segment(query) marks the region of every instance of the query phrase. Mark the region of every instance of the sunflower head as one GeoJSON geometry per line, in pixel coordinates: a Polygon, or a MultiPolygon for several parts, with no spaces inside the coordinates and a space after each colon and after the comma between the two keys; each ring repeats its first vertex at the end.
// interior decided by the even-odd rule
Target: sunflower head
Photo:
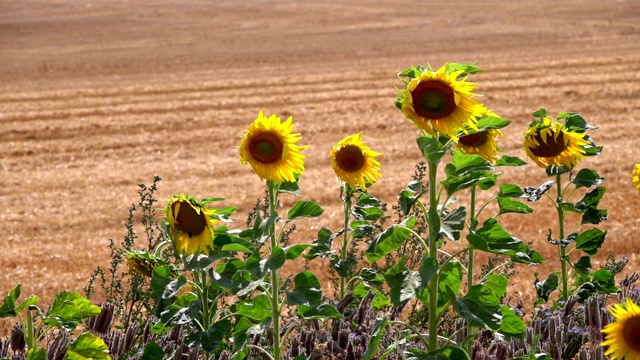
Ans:
{"type": "Polygon", "coordinates": [[[595,129],[587,124],[582,117],[574,113],[562,113],[558,116],[558,120],[565,119],[564,125],[556,120],[551,120],[543,108],[533,113],[540,118],[532,123],[524,134],[524,146],[526,154],[540,167],[545,168],[552,166],[556,166],[571,170],[585,157],[598,155],[602,148],[595,145],[585,131],[595,129]]]}
{"type": "Polygon", "coordinates": [[[636,188],[636,189],[640,191],[640,164],[635,164],[635,166],[632,173],[632,179],[633,183],[636,188]]]}
{"type": "Polygon", "coordinates": [[[171,266],[167,260],[152,255],[145,251],[131,250],[125,252],[130,274],[140,277],[152,278],[153,269],[163,266],[168,266],[171,270],[172,275],[177,275],[177,270],[171,266]]]}
{"type": "Polygon", "coordinates": [[[337,177],[343,182],[347,184],[354,190],[357,184],[362,190],[366,189],[367,184],[372,185],[381,177],[380,172],[380,165],[379,161],[375,159],[380,154],[370,149],[361,139],[362,133],[358,133],[346,137],[333,147],[330,153],[331,161],[333,169],[337,177]]]}
{"type": "Polygon", "coordinates": [[[456,140],[460,131],[467,134],[467,128],[476,129],[476,117],[481,114],[482,108],[480,103],[474,99],[475,94],[472,92],[478,87],[474,84],[466,81],[466,76],[470,73],[475,73],[481,70],[471,65],[447,63],[435,72],[429,67],[409,68],[398,75],[409,78],[405,89],[401,90],[396,105],[418,128],[435,137],[439,133],[456,140]]]}
{"type": "Polygon", "coordinates": [[[478,130],[470,130],[467,134],[461,133],[456,143],[457,148],[463,153],[468,154],[476,154],[480,156],[490,163],[495,163],[499,158],[499,153],[502,149],[498,147],[496,138],[504,136],[500,129],[510,124],[510,121],[501,118],[496,114],[483,106],[483,110],[479,118],[477,125],[478,130]]]}
{"type": "Polygon", "coordinates": [[[169,201],[165,211],[165,217],[169,225],[172,243],[175,251],[178,254],[182,253],[186,254],[203,253],[208,252],[208,248],[213,247],[214,230],[214,226],[218,221],[214,218],[215,210],[207,208],[203,203],[199,202],[192,197],[180,195],[176,195],[169,201]]]}
{"type": "Polygon", "coordinates": [[[606,336],[606,340],[600,345],[608,347],[604,355],[611,355],[611,360],[634,359],[640,359],[640,307],[630,300],[626,300],[624,304],[614,304],[610,309],[610,313],[614,316],[616,320],[607,325],[602,331],[606,336]]]}
{"type": "Polygon", "coordinates": [[[302,151],[308,146],[300,146],[295,144],[301,139],[300,134],[292,134],[293,129],[292,116],[283,123],[275,114],[266,118],[261,110],[258,116],[243,135],[239,150],[241,163],[250,165],[260,178],[278,183],[289,182],[295,182],[297,177],[302,174],[304,167],[302,151]]]}

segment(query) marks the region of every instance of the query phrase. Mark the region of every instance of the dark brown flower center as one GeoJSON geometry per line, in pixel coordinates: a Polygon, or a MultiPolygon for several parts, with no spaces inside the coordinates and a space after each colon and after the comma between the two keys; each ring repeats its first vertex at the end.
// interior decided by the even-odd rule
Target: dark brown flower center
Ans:
{"type": "Polygon", "coordinates": [[[480,147],[486,143],[487,139],[487,133],[486,131],[482,131],[477,133],[467,135],[460,137],[458,141],[462,144],[466,146],[473,147],[480,147]]]}
{"type": "Polygon", "coordinates": [[[280,138],[276,134],[268,132],[264,132],[254,136],[251,140],[249,146],[249,150],[253,158],[258,161],[265,164],[273,163],[281,159],[283,154],[284,145],[280,138]]]}
{"type": "Polygon", "coordinates": [[[189,235],[189,237],[197,236],[203,232],[206,226],[206,220],[205,215],[202,211],[199,213],[193,208],[189,202],[185,201],[172,203],[172,211],[176,222],[175,227],[180,231],[189,235]],[[179,211],[176,212],[178,203],[180,203],[179,211]]]}
{"type": "Polygon", "coordinates": [[[355,172],[361,170],[365,163],[365,158],[363,154],[361,149],[357,146],[353,145],[348,145],[341,148],[335,155],[336,161],[339,167],[343,170],[349,172],[355,172]]]}
{"type": "Polygon", "coordinates": [[[530,150],[535,156],[540,157],[545,157],[549,158],[554,157],[559,155],[566,150],[567,146],[564,140],[564,135],[561,131],[555,138],[553,135],[547,135],[545,142],[539,132],[532,136],[535,142],[540,144],[536,147],[532,147],[530,150]]]}
{"type": "Polygon", "coordinates": [[[438,119],[446,117],[453,113],[456,108],[455,96],[451,87],[443,82],[434,80],[430,81],[421,81],[411,93],[413,101],[414,111],[419,115],[427,119],[438,119]]]}
{"type": "Polygon", "coordinates": [[[634,314],[633,317],[626,319],[622,331],[624,341],[629,347],[637,352],[640,352],[640,317],[634,314]]]}

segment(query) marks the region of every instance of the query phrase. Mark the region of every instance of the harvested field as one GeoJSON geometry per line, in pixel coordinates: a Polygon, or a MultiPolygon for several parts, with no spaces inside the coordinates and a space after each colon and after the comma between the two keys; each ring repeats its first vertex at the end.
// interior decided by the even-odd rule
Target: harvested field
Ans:
{"type": "MultiPolygon", "coordinates": [[[[512,122],[500,143],[506,153],[526,158],[520,143],[533,111],[543,107],[553,114],[563,111],[580,112],[591,124],[601,127],[591,135],[605,149],[602,155],[581,163],[606,177],[607,192],[601,206],[609,211],[610,220],[599,227],[609,233],[598,260],[601,264],[609,253],[630,256],[629,272],[638,267],[640,219],[635,209],[640,195],[631,182],[631,169],[640,159],[638,147],[630,135],[640,132],[640,72],[640,2],[591,0],[434,3],[383,1],[223,1],[81,2],[66,0],[0,3],[0,202],[1,253],[0,258],[0,293],[3,297],[17,282],[23,283],[23,296],[36,293],[46,304],[61,290],[82,290],[95,266],[109,266],[108,239],[121,240],[129,207],[137,200],[137,183],[151,184],[155,174],[162,177],[158,198],[165,200],[175,193],[226,197],[225,205],[239,206],[235,227],[243,227],[246,215],[263,192],[263,185],[249,168],[238,163],[239,136],[261,109],[285,118],[292,115],[306,145],[306,170],[300,182],[304,198],[320,203],[326,210],[321,219],[299,227],[293,241],[310,243],[321,225],[337,229],[342,219],[337,184],[327,152],[344,136],[364,130],[364,141],[382,154],[383,179],[369,192],[392,205],[422,157],[415,143],[416,129],[393,105],[400,82],[395,75],[409,66],[429,63],[436,68],[448,61],[475,62],[486,71],[472,77],[486,105],[512,122]]],[[[534,269],[544,275],[558,267],[555,248],[546,243],[546,231],[555,218],[548,202],[535,203],[535,215],[510,217],[505,225],[512,234],[532,243],[551,263],[534,269]]],[[[548,179],[534,164],[521,168],[507,168],[501,181],[536,187],[548,179]]],[[[532,269],[521,266],[510,284],[529,303],[535,295],[532,269]]],[[[329,261],[315,260],[310,267],[317,275],[325,274],[329,261]]]]}

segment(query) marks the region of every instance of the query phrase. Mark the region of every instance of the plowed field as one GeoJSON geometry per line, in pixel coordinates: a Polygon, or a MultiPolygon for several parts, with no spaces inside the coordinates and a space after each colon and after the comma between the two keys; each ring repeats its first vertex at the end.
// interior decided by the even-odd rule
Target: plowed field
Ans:
{"type": "MultiPolygon", "coordinates": [[[[23,294],[38,294],[46,304],[58,290],[82,290],[95,266],[109,266],[108,239],[119,241],[125,234],[124,222],[131,204],[137,201],[138,183],[151,184],[155,175],[162,176],[158,197],[163,201],[175,193],[228,198],[223,204],[239,206],[235,227],[243,227],[246,214],[263,192],[263,185],[248,166],[240,165],[237,148],[241,133],[261,110],[284,117],[292,116],[307,148],[306,170],[300,182],[304,198],[319,202],[326,210],[320,220],[300,225],[293,241],[310,243],[321,225],[339,229],[341,218],[338,183],[331,169],[328,152],[342,137],[364,130],[364,140],[382,155],[383,178],[369,191],[391,205],[421,159],[414,126],[394,107],[398,72],[412,65],[429,64],[437,68],[447,61],[474,62],[486,71],[472,77],[485,104],[512,122],[500,143],[508,154],[526,158],[520,143],[533,111],[543,107],[553,114],[563,111],[577,111],[599,129],[591,134],[604,149],[602,155],[581,163],[606,177],[607,192],[601,206],[609,211],[609,221],[599,226],[609,234],[597,260],[601,264],[609,253],[630,256],[629,272],[637,268],[640,195],[631,182],[631,170],[640,157],[635,134],[640,133],[640,1],[454,1],[442,3],[383,1],[208,1],[82,2],[66,0],[0,1],[0,293],[3,297],[17,282],[23,283],[23,294]]],[[[558,268],[556,248],[546,243],[546,234],[555,218],[548,201],[534,204],[535,215],[505,217],[507,230],[538,249],[551,263],[534,269],[521,266],[511,284],[529,302],[534,295],[532,270],[545,274],[558,268]]],[[[500,181],[535,187],[549,179],[533,163],[527,167],[506,169],[500,181]]],[[[310,264],[318,275],[326,274],[327,262],[320,259],[310,264]]],[[[288,197],[285,207],[296,201],[288,197]]]]}

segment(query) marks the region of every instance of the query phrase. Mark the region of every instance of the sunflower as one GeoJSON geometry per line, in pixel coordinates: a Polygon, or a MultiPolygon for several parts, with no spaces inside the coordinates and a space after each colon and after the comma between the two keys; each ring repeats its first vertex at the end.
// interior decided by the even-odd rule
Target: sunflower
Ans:
{"type": "Polygon", "coordinates": [[[499,129],[489,129],[462,136],[457,141],[456,145],[461,152],[467,154],[477,154],[489,162],[492,163],[499,159],[499,148],[497,145],[497,136],[503,136],[503,133],[499,129]]]}
{"type": "Polygon", "coordinates": [[[136,276],[151,278],[154,269],[163,266],[168,266],[172,275],[176,275],[177,273],[176,269],[166,260],[152,255],[145,251],[130,250],[125,252],[130,273],[136,276]]]}
{"type": "Polygon", "coordinates": [[[632,180],[637,190],[638,189],[640,192],[640,164],[636,164],[632,174],[632,180]]]}
{"type": "Polygon", "coordinates": [[[401,109],[405,116],[414,122],[417,127],[433,136],[438,132],[456,140],[459,130],[467,134],[467,128],[476,129],[476,117],[481,111],[481,104],[472,97],[476,96],[471,92],[478,87],[474,84],[466,81],[466,77],[459,79],[465,71],[459,70],[448,73],[446,64],[434,72],[429,68],[424,70],[420,75],[410,80],[405,90],[401,91],[401,109]]]}
{"type": "Polygon", "coordinates": [[[606,340],[600,345],[609,347],[604,355],[611,355],[611,360],[625,359],[628,360],[640,360],[640,307],[628,299],[623,305],[615,304],[608,310],[617,319],[606,326],[602,331],[606,336],[606,340]]]}
{"type": "Polygon", "coordinates": [[[569,169],[574,168],[577,164],[586,154],[585,147],[592,145],[587,139],[588,137],[583,133],[571,131],[557,121],[551,121],[547,115],[542,120],[538,120],[533,122],[524,134],[524,146],[526,154],[542,168],[549,166],[563,166],[569,169]]]}
{"type": "Polygon", "coordinates": [[[293,127],[291,116],[283,124],[278,116],[272,115],[266,118],[261,110],[259,115],[243,135],[239,150],[242,164],[249,163],[258,176],[262,179],[279,183],[296,181],[296,175],[301,175],[304,169],[303,159],[305,158],[300,152],[308,147],[295,145],[301,138],[300,134],[292,134],[293,127]]]}
{"type": "Polygon", "coordinates": [[[218,222],[212,217],[216,211],[208,208],[191,197],[175,195],[168,203],[165,216],[169,224],[172,242],[176,253],[181,253],[190,254],[207,252],[209,247],[213,247],[214,229],[214,225],[218,222]]]}
{"type": "Polygon", "coordinates": [[[335,173],[339,179],[347,184],[354,190],[357,184],[364,190],[367,182],[372,185],[381,177],[380,172],[380,162],[374,158],[380,155],[380,154],[370,149],[361,139],[362,133],[358,133],[350,136],[343,139],[336,145],[332,149],[330,153],[332,166],[335,173]]]}

